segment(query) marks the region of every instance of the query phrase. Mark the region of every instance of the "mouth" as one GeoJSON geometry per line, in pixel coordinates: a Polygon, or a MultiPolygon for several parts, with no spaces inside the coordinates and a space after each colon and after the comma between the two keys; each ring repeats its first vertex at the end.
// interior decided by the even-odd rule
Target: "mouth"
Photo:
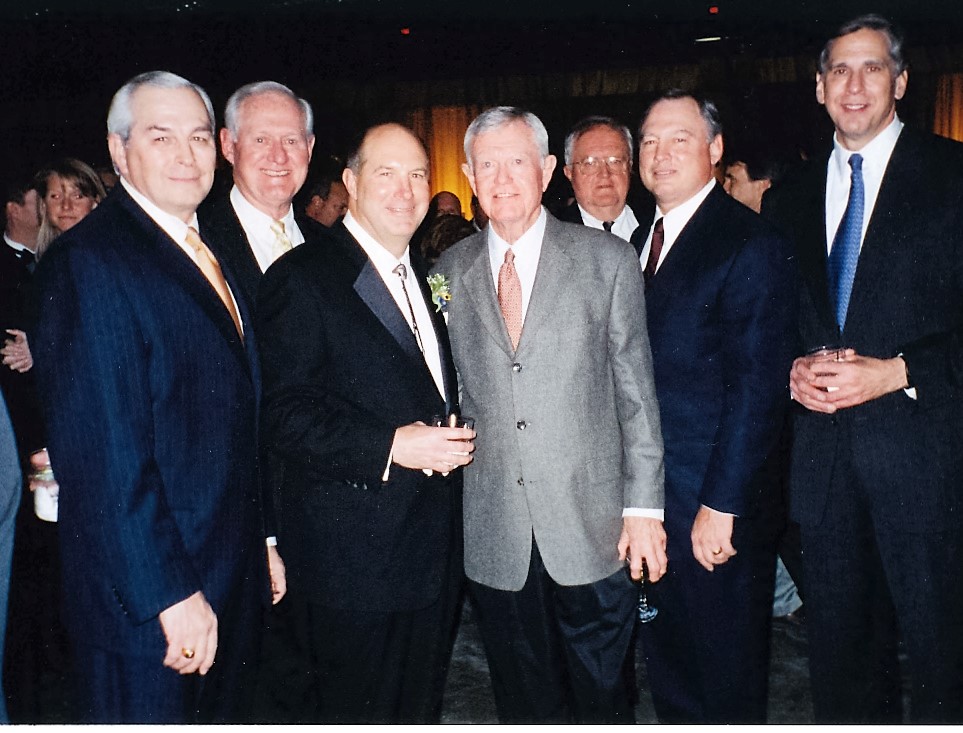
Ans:
{"type": "Polygon", "coordinates": [[[870,106],[866,103],[858,104],[851,103],[847,104],[843,104],[842,107],[845,110],[849,112],[860,112],[868,108],[870,106]]]}
{"type": "Polygon", "coordinates": [[[290,175],[290,170],[274,170],[262,169],[261,173],[269,177],[276,178],[282,178],[290,175]]]}

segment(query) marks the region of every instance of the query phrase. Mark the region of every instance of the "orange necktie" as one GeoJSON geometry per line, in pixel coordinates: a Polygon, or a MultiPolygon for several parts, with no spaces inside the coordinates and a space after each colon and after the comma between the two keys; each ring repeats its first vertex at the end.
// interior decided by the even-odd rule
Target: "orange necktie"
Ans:
{"type": "Polygon", "coordinates": [[[499,271],[498,280],[498,301],[509,334],[513,349],[517,349],[522,329],[522,298],[521,283],[514,265],[514,252],[509,248],[506,252],[504,261],[499,271]]]}
{"type": "Polygon", "coordinates": [[[243,338],[243,333],[239,317],[232,297],[225,279],[217,261],[213,254],[203,241],[195,228],[189,226],[186,238],[187,244],[193,248],[195,252],[198,266],[225,305],[235,324],[239,335],[243,338]]]}

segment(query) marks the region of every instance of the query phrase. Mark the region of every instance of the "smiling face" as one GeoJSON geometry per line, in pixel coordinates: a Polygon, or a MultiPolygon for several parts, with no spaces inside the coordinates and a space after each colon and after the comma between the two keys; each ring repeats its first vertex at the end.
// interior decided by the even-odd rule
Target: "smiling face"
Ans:
{"type": "Polygon", "coordinates": [[[508,243],[513,243],[536,222],[541,209],[541,197],[550,182],[557,161],[552,154],[542,158],[532,131],[524,122],[514,121],[475,136],[471,146],[471,164],[464,164],[463,169],[482,208],[488,214],[491,227],[508,243]]]}
{"type": "Polygon", "coordinates": [[[280,92],[264,92],[247,98],[241,103],[238,110],[236,140],[226,128],[221,130],[220,136],[223,155],[234,167],[234,182],[243,196],[259,210],[275,219],[282,219],[289,210],[294,196],[304,183],[314,143],[314,136],[307,133],[303,111],[295,100],[280,92]]]}
{"type": "Polygon", "coordinates": [[[906,70],[896,76],[885,35],[879,31],[864,28],[836,39],[832,43],[824,74],[816,73],[816,96],[819,103],[824,105],[835,126],[838,140],[848,150],[856,152],[876,137],[895,117],[895,102],[905,94],[908,77],[906,70]]]}
{"type": "Polygon", "coordinates": [[[676,99],[665,99],[655,104],[642,123],[639,159],[640,176],[644,185],[653,195],[662,213],[666,213],[693,197],[714,177],[714,165],[720,160],[723,150],[722,135],[716,135],[712,140],[708,139],[708,127],[700,112],[698,103],[693,98],[685,97],[676,99]]]}
{"type": "Polygon", "coordinates": [[[606,126],[597,126],[582,133],[575,141],[572,150],[572,164],[564,167],[564,174],[571,181],[576,200],[586,211],[602,221],[615,220],[624,208],[629,187],[630,152],[625,139],[621,133],[606,126]],[[614,158],[621,160],[622,164],[611,167],[604,163],[594,167],[598,169],[587,173],[587,167],[581,163],[588,158],[603,160],[614,158]]]}
{"type": "Polygon", "coordinates": [[[193,89],[141,86],[132,95],[130,102],[132,121],[129,138],[125,143],[117,133],[108,134],[108,144],[114,165],[132,186],[162,210],[187,222],[208,193],[213,183],[216,155],[213,132],[206,108],[201,98],[193,89]]]}
{"type": "Polygon", "coordinates": [[[46,180],[46,193],[44,197],[44,208],[48,220],[59,232],[65,232],[77,223],[93,210],[97,204],[96,199],[83,193],[75,180],[62,177],[56,173],[52,173],[46,180]]]}
{"type": "Polygon", "coordinates": [[[374,128],[367,133],[359,153],[360,161],[358,172],[346,168],[342,177],[349,195],[349,209],[354,219],[376,240],[398,258],[402,256],[411,238],[426,214],[430,198],[427,155],[420,141],[408,130],[398,125],[390,124],[374,128]]]}

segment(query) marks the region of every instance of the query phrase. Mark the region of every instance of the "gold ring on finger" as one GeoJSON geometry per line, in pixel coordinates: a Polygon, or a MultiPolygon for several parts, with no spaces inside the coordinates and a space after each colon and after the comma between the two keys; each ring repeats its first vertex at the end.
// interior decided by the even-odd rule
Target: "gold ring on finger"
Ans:
{"type": "Polygon", "coordinates": [[[193,659],[195,655],[195,650],[190,648],[182,648],[182,656],[187,659],[193,659]]]}

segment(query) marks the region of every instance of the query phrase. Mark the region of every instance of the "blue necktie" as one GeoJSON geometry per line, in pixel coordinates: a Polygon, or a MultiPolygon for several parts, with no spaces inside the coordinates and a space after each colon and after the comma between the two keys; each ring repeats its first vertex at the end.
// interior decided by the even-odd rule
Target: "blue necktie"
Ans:
{"type": "Polygon", "coordinates": [[[836,320],[841,333],[844,327],[860,250],[864,209],[864,188],[861,170],[863,160],[861,155],[854,153],[850,157],[848,162],[852,169],[851,188],[847,207],[834,238],[828,261],[829,284],[835,305],[836,320]]]}

